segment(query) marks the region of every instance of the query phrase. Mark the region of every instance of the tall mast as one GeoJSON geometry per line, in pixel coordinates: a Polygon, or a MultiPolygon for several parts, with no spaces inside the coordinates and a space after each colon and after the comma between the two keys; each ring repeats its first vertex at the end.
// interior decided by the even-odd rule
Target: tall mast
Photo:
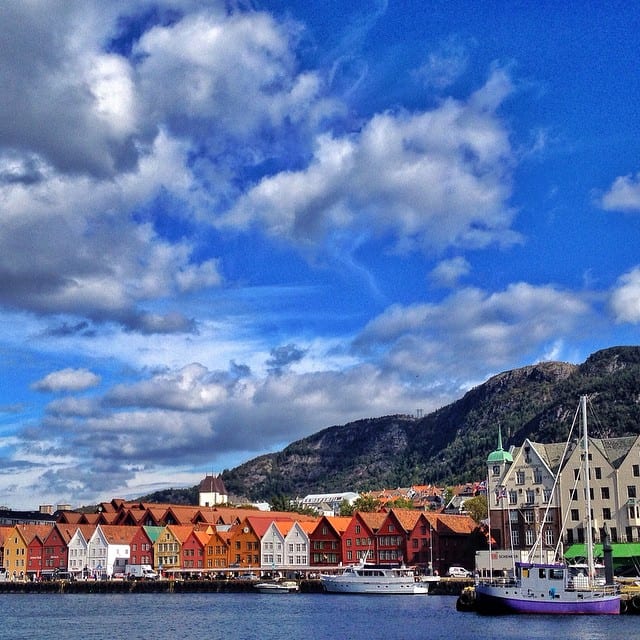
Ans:
{"type": "Polygon", "coordinates": [[[588,577],[591,586],[594,575],[594,561],[592,531],[591,506],[591,501],[589,469],[589,450],[587,422],[586,394],[580,397],[581,415],[581,419],[583,430],[584,479],[586,510],[586,525],[585,540],[587,551],[588,577]]]}

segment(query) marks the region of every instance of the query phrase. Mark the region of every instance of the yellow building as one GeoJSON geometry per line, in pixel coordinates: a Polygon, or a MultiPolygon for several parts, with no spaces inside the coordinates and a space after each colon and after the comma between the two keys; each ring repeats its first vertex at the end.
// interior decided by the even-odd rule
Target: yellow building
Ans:
{"type": "Polygon", "coordinates": [[[154,543],[154,568],[163,572],[174,572],[181,569],[181,565],[182,545],[193,531],[193,525],[167,525],[160,534],[154,543]]]}
{"type": "Polygon", "coordinates": [[[4,551],[4,566],[7,570],[8,576],[17,579],[25,579],[30,575],[39,575],[43,568],[43,553],[44,541],[51,532],[51,525],[28,525],[20,524],[13,527],[5,534],[4,551]]]}

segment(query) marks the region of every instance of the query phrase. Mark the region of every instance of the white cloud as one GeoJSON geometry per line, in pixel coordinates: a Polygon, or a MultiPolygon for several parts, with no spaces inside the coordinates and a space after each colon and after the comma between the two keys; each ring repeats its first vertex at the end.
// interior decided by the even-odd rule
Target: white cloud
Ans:
{"type": "Polygon", "coordinates": [[[49,392],[71,391],[74,392],[85,390],[100,384],[101,377],[86,369],[77,369],[67,368],[49,374],[31,386],[38,391],[49,392]]]}
{"type": "Polygon", "coordinates": [[[326,135],[318,136],[313,160],[305,170],[283,172],[264,179],[240,199],[225,218],[223,223],[244,226],[254,222],[261,223],[271,234],[301,243],[315,242],[340,230],[393,233],[399,247],[416,245],[438,249],[449,246],[484,247],[491,243],[511,243],[517,237],[509,228],[513,213],[508,204],[513,156],[507,131],[493,111],[510,90],[507,75],[498,70],[494,72],[484,87],[473,95],[466,104],[448,99],[437,109],[416,114],[386,113],[375,115],[357,135],[339,137],[326,135]]]}
{"type": "Polygon", "coordinates": [[[610,308],[616,321],[620,323],[629,323],[636,324],[640,322],[640,267],[636,267],[620,277],[611,293],[609,302],[610,308]]]}
{"type": "Polygon", "coordinates": [[[452,287],[456,285],[461,277],[467,275],[470,271],[470,263],[464,258],[459,256],[448,260],[441,261],[430,273],[430,278],[436,285],[447,287],[452,287]]]}
{"type": "Polygon", "coordinates": [[[192,262],[193,246],[187,241],[171,243],[159,237],[150,224],[136,221],[130,213],[168,188],[188,202],[191,177],[184,165],[186,152],[183,146],[161,134],[140,162],[136,170],[112,180],[97,182],[84,176],[64,176],[40,166],[41,179],[35,184],[27,185],[20,182],[0,185],[0,195],[3,199],[3,225],[0,231],[0,271],[3,283],[0,287],[0,302],[40,313],[65,313],[83,315],[98,321],[111,320],[147,331],[189,330],[189,321],[176,322],[177,314],[154,320],[136,307],[140,302],[151,300],[176,292],[186,292],[219,285],[221,281],[217,260],[209,259],[199,263],[192,262]]]}
{"type": "Polygon", "coordinates": [[[84,173],[105,178],[135,167],[139,154],[135,141],[138,129],[131,72],[128,63],[117,55],[105,53],[100,49],[115,16],[111,9],[100,8],[94,3],[44,3],[1,3],[0,20],[4,27],[0,36],[0,48],[3,52],[3,63],[0,67],[0,86],[12,88],[3,93],[3,117],[0,121],[0,146],[15,151],[32,153],[60,172],[69,174],[84,173]]]}
{"type": "Polygon", "coordinates": [[[601,205],[605,210],[640,211],[640,172],[634,176],[632,175],[621,176],[616,178],[609,190],[601,197],[601,205]]]}
{"type": "Polygon", "coordinates": [[[355,342],[355,347],[364,354],[375,353],[383,365],[399,371],[444,381],[448,384],[464,375],[480,378],[515,361],[524,354],[534,354],[547,343],[578,330],[580,323],[591,316],[592,312],[587,303],[574,293],[551,286],[535,286],[525,283],[515,283],[497,294],[470,288],[459,290],[439,304],[394,305],[367,325],[355,342]]]}
{"type": "Polygon", "coordinates": [[[262,126],[278,127],[286,117],[295,122],[308,118],[319,106],[320,81],[314,72],[296,73],[293,46],[299,27],[291,23],[278,23],[269,14],[257,12],[247,13],[236,12],[228,15],[204,12],[188,16],[170,26],[156,26],[144,34],[137,45],[135,53],[143,58],[137,68],[140,79],[140,90],[152,121],[164,122],[177,134],[222,140],[226,136],[246,140],[262,126]]]}

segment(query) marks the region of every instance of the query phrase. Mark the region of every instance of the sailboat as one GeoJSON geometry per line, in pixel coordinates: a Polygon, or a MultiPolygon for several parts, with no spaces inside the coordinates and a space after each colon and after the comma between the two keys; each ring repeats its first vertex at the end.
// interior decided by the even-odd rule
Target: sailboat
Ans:
{"type": "Polygon", "coordinates": [[[563,562],[531,562],[531,553],[527,562],[515,562],[514,575],[497,579],[493,576],[487,579],[478,580],[475,586],[475,608],[481,613],[578,614],[620,614],[620,593],[616,586],[603,584],[595,579],[589,480],[589,446],[587,428],[586,396],[580,396],[585,491],[587,503],[586,512],[585,540],[588,554],[586,573],[575,574],[575,570],[563,562]]]}

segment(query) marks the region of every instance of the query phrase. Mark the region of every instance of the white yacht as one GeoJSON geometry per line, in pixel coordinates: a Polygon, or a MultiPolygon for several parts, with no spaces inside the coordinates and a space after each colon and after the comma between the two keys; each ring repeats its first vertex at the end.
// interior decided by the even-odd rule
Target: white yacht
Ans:
{"type": "Polygon", "coordinates": [[[321,574],[320,579],[325,591],[329,593],[411,595],[428,594],[429,583],[422,580],[413,568],[403,566],[399,567],[390,567],[382,565],[373,565],[362,562],[356,565],[349,565],[339,574],[321,574]]]}

